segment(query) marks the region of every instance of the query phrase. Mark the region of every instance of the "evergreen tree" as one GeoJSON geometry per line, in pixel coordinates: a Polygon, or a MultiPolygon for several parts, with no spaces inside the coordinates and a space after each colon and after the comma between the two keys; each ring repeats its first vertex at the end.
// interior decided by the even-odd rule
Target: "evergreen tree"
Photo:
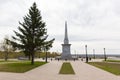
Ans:
{"type": "Polygon", "coordinates": [[[12,43],[13,47],[15,47],[19,49],[23,50],[26,56],[29,56],[29,59],[31,56],[31,64],[34,64],[34,56],[36,51],[41,51],[44,47],[47,51],[48,50],[52,47],[52,42],[53,44],[54,39],[50,40],[51,41],[46,41],[47,37],[48,37],[47,32],[47,28],[46,30],[45,25],[46,27],[45,22],[42,21],[42,17],[39,10],[37,8],[36,3],[33,3],[32,7],[30,7],[29,12],[24,18],[23,16],[24,21],[22,22],[23,23],[19,22],[20,26],[19,25],[18,30],[21,32],[14,31],[16,35],[17,36],[13,36],[11,37],[15,40],[13,41],[9,41],[12,43]]]}

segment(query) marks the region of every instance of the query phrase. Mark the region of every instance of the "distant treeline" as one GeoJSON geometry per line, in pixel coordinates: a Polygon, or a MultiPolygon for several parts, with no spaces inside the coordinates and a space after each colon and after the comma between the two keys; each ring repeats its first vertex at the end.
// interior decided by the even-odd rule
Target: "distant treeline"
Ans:
{"type": "MultiPolygon", "coordinates": [[[[22,57],[26,57],[24,53],[22,52],[9,52],[8,57],[8,59],[17,58],[22,57]]],[[[38,52],[36,53],[35,54],[35,58],[44,58],[46,55],[46,53],[44,52],[38,52]]],[[[51,52],[47,52],[47,55],[49,57],[53,57],[53,58],[60,55],[58,54],[60,53],[53,52],[49,53],[51,52]]],[[[0,51],[0,59],[4,59],[5,57],[5,52],[4,51],[0,51]]]]}

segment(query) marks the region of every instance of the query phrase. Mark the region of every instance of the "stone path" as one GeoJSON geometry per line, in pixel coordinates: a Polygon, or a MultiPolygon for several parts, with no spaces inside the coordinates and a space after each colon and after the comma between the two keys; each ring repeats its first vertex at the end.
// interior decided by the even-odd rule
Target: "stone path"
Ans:
{"type": "Polygon", "coordinates": [[[77,77],[79,78],[75,80],[82,80],[80,79],[85,80],[120,80],[120,76],[117,76],[105,71],[90,65],[82,62],[77,62],[77,64],[72,62],[72,64],[76,73],[76,77],[77,77]]]}
{"type": "Polygon", "coordinates": [[[58,74],[60,69],[63,62],[63,61],[53,61],[49,63],[37,68],[32,70],[25,73],[14,73],[0,72],[0,80],[120,80],[120,76],[117,76],[110,73],[97,68],[93,66],[92,66],[80,61],[70,61],[76,74],[74,75],[62,75],[58,74]]]}

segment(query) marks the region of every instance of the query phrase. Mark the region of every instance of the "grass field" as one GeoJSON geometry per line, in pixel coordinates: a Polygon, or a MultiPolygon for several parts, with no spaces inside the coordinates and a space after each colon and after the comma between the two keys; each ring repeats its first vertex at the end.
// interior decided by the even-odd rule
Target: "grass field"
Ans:
{"type": "Polygon", "coordinates": [[[7,62],[3,62],[5,63],[1,62],[0,63],[0,72],[12,72],[19,73],[23,73],[37,67],[45,64],[45,62],[35,62],[34,66],[33,64],[32,66],[30,61],[23,61],[15,62],[17,61],[13,62],[15,61],[9,62],[11,61],[7,62]]]}
{"type": "Polygon", "coordinates": [[[105,62],[120,62],[120,60],[108,60],[105,62]]]}
{"type": "Polygon", "coordinates": [[[88,64],[95,66],[104,70],[112,73],[116,75],[120,75],[120,64],[116,63],[102,62],[89,62],[88,64]]]}
{"type": "Polygon", "coordinates": [[[62,65],[62,66],[60,70],[59,74],[75,74],[74,69],[73,71],[72,65],[68,62],[64,62],[62,65]]]}

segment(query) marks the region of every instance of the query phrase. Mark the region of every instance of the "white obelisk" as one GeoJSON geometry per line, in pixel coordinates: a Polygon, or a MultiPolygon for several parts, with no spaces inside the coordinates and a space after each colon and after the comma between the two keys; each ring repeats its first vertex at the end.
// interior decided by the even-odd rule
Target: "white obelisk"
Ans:
{"type": "Polygon", "coordinates": [[[69,44],[68,36],[67,27],[67,22],[65,22],[65,31],[64,44],[62,44],[62,50],[61,59],[63,59],[67,60],[72,59],[70,48],[71,44],[69,44]]]}

